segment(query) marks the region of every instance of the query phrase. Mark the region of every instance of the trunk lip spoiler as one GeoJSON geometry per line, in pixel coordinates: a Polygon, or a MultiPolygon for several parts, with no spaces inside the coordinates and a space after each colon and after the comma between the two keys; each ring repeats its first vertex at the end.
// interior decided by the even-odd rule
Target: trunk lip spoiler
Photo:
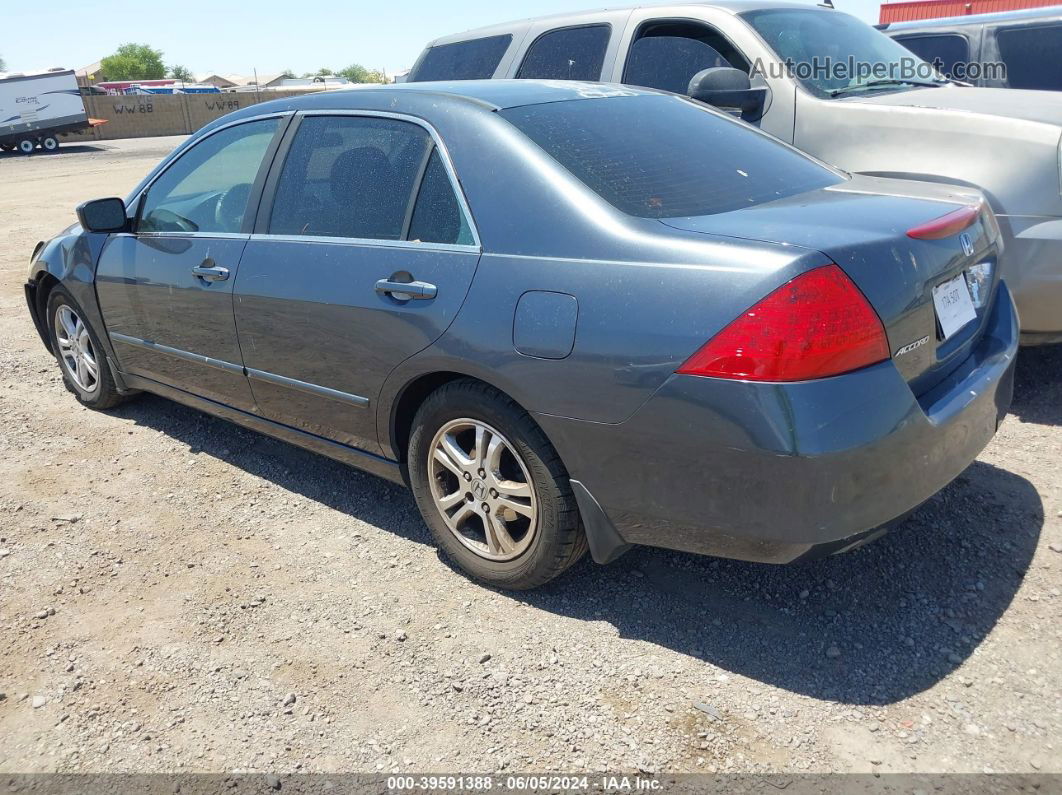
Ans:
{"type": "Polygon", "coordinates": [[[909,229],[906,234],[910,238],[924,240],[936,240],[951,237],[970,227],[980,218],[984,208],[984,202],[976,204],[967,205],[909,229]]]}

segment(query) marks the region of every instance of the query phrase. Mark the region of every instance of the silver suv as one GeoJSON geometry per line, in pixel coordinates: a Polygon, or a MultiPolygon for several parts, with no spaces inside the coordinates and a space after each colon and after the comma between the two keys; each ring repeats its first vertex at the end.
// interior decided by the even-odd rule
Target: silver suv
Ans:
{"type": "MultiPolygon", "coordinates": [[[[849,14],[791,3],[729,0],[717,3],[627,8],[560,15],[503,24],[436,39],[423,51],[410,75],[411,81],[493,78],[529,78],[624,83],[682,93],[731,110],[773,135],[846,170],[873,175],[976,186],[984,190],[999,218],[1005,244],[1004,266],[1019,309],[1024,343],[1062,341],[1062,96],[1049,92],[977,88],[950,82],[895,41],[849,14]],[[873,67],[871,76],[858,70],[873,67]]],[[[711,143],[705,141],[705,156],[711,156],[711,143]]]]}

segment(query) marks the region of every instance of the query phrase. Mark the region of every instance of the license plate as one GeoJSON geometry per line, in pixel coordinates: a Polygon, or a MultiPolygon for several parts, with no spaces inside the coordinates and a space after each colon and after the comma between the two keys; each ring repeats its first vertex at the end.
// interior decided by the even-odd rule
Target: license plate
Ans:
{"type": "Polygon", "coordinates": [[[960,274],[955,277],[933,288],[933,297],[937,317],[944,335],[944,340],[948,339],[968,323],[976,319],[976,313],[964,275],[960,274]]]}

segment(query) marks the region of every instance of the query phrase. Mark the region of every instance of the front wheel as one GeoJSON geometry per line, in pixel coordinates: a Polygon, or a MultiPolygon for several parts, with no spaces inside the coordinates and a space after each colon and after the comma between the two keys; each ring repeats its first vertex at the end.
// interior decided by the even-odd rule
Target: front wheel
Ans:
{"type": "Polygon", "coordinates": [[[586,543],[567,473],[555,450],[530,415],[504,394],[481,382],[461,380],[448,383],[428,397],[416,414],[408,451],[409,475],[417,504],[438,545],[460,568],[474,578],[495,587],[520,590],[534,588],[555,578],[585,554],[586,543]]]}
{"type": "Polygon", "coordinates": [[[35,140],[31,138],[21,138],[16,145],[18,150],[23,154],[28,155],[32,154],[36,146],[35,140]]]}
{"type": "Polygon", "coordinates": [[[61,286],[56,286],[49,295],[47,307],[51,344],[61,369],[65,385],[83,405],[95,409],[108,409],[120,403],[126,398],[116,388],[103,348],[96,334],[86,321],[84,313],[67,290],[61,286]]]}

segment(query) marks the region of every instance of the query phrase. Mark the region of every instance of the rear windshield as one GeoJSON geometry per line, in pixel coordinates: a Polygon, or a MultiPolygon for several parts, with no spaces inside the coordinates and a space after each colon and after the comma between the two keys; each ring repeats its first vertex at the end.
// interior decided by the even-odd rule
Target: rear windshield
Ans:
{"type": "Polygon", "coordinates": [[[424,54],[409,77],[408,82],[484,79],[491,78],[512,40],[512,36],[507,34],[458,42],[431,47],[424,54]]]}
{"type": "Polygon", "coordinates": [[[839,174],[739,122],[678,97],[645,95],[556,102],[512,108],[498,112],[596,193],[624,213],[645,218],[667,218],[715,214],[744,208],[839,183],[843,178],[839,174]]]}

